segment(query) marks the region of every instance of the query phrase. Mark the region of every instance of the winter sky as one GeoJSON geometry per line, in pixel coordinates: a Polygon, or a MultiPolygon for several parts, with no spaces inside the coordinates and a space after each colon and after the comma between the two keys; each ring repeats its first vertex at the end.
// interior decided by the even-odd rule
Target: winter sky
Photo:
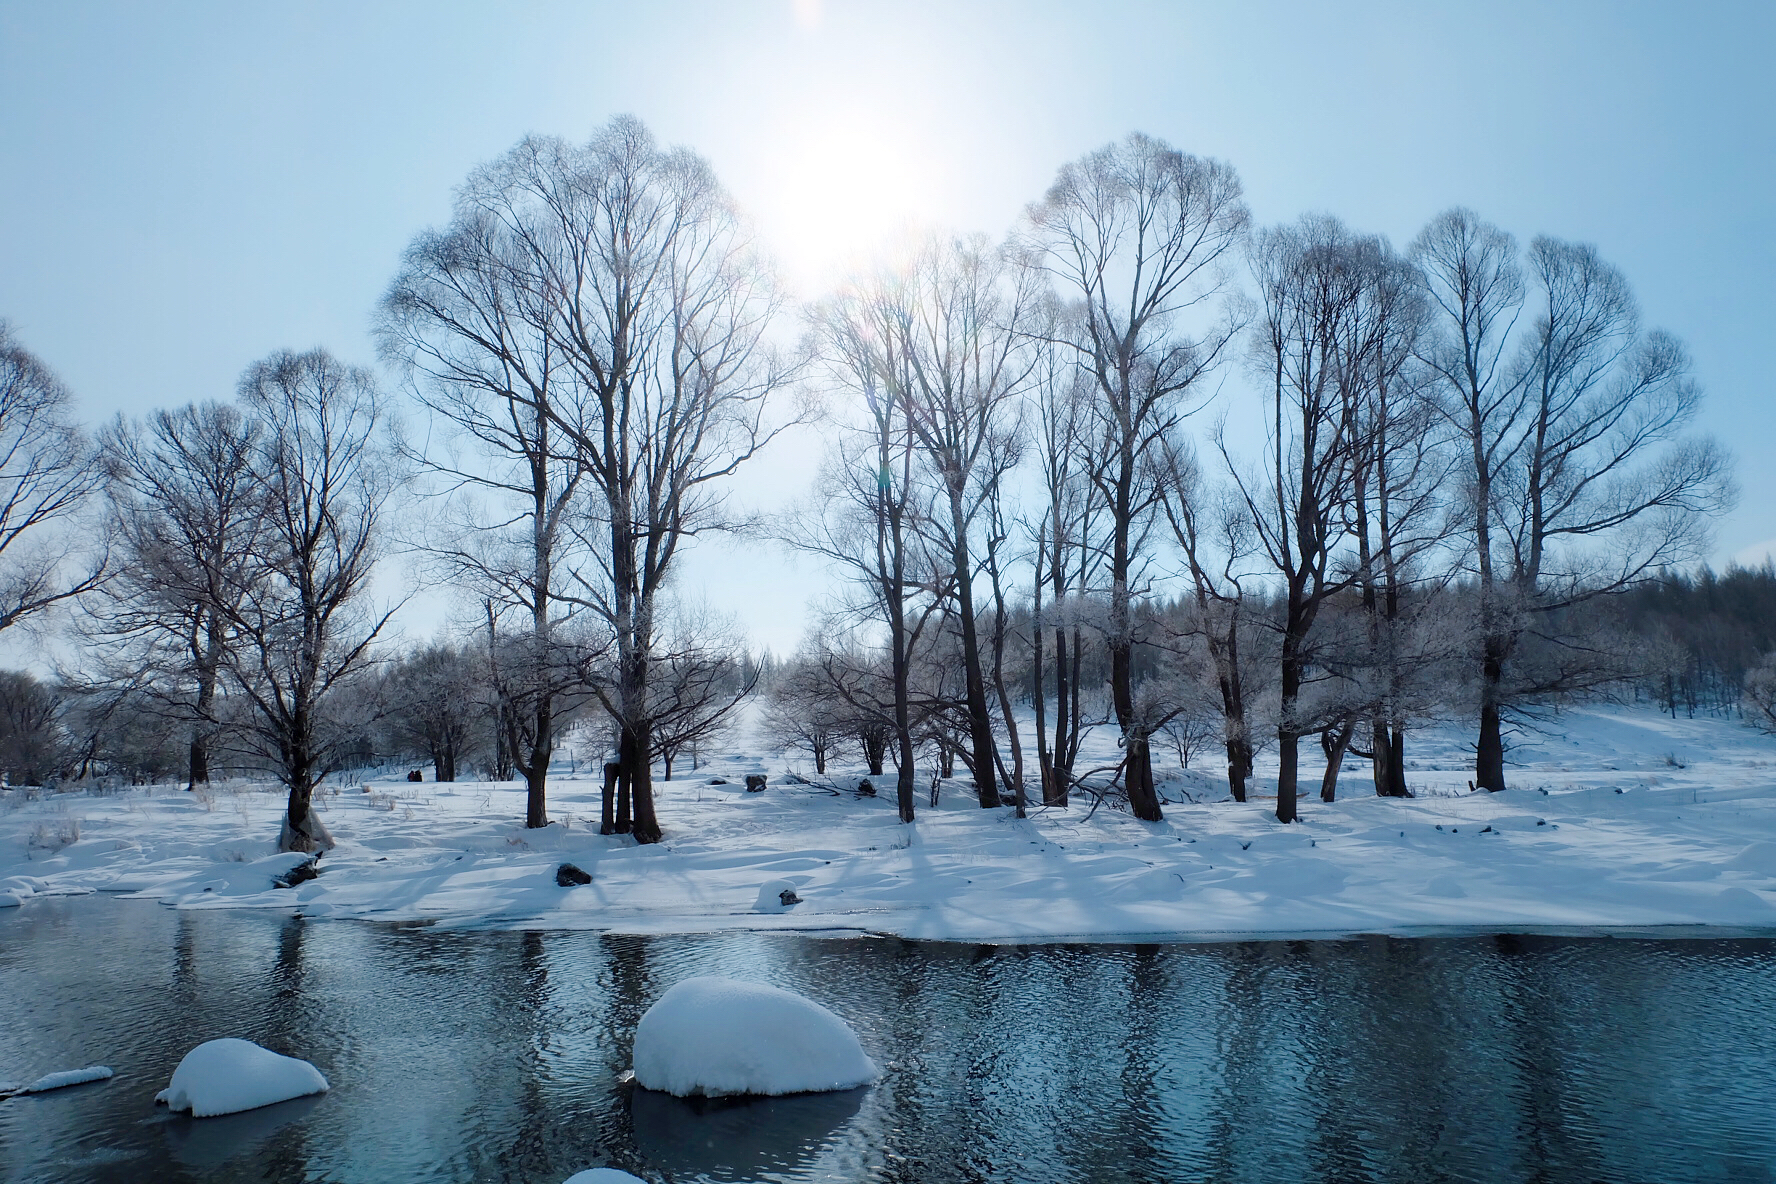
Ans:
{"type": "MultiPolygon", "coordinates": [[[[447,218],[452,190],[472,168],[532,131],[581,139],[620,111],[706,156],[773,249],[797,294],[816,295],[905,222],[1003,234],[1064,161],[1136,129],[1236,166],[1259,224],[1323,209],[1404,245],[1440,209],[1462,202],[1526,240],[1538,232],[1592,242],[1630,278],[1648,319],[1687,340],[1707,394],[1703,423],[1738,454],[1742,504],[1717,527],[1716,561],[1758,562],[1776,543],[1776,398],[1765,355],[1775,314],[1776,81],[1766,58],[1776,39],[1776,7],[1765,3],[1214,4],[850,3],[835,0],[479,5],[438,3],[90,4],[0,0],[0,316],[74,387],[87,420],[230,394],[243,367],[277,348],[323,345],[349,361],[372,362],[369,316],[412,235],[447,218]]],[[[786,652],[801,634],[812,575],[757,547],[704,547],[684,573],[685,587],[736,613],[759,642],[786,652]]],[[[804,489],[815,449],[805,438],[761,462],[746,495],[768,506],[804,489]]]]}

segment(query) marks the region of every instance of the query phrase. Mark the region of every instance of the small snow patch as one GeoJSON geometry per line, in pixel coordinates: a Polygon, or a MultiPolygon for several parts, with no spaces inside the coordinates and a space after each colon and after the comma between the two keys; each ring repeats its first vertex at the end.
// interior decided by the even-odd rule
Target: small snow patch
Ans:
{"type": "Polygon", "coordinates": [[[563,1184],[646,1184],[640,1178],[621,1170],[610,1168],[596,1168],[576,1173],[563,1184]]]}
{"type": "Polygon", "coordinates": [[[640,1086],[681,1096],[778,1095],[851,1089],[875,1081],[879,1071],[845,1021],[821,1005],[778,987],[715,977],[697,977],[676,984],[653,1004],[637,1026],[633,1049],[635,1081],[640,1086]]]}
{"type": "Polygon", "coordinates": [[[50,1073],[21,1088],[17,1092],[24,1094],[40,1093],[94,1081],[109,1079],[114,1075],[111,1067],[100,1065],[94,1065],[79,1069],[50,1073]]]}
{"type": "Polygon", "coordinates": [[[325,1077],[310,1062],[277,1054],[245,1039],[225,1038],[205,1042],[187,1053],[175,1070],[168,1088],[156,1095],[155,1103],[165,1103],[173,1110],[187,1110],[195,1117],[226,1115],[325,1091],[330,1087],[325,1077]]]}

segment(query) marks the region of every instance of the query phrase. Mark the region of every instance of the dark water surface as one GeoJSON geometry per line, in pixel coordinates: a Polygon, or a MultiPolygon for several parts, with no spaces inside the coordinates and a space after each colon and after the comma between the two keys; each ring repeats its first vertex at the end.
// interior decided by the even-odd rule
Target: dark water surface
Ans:
{"type": "Polygon", "coordinates": [[[709,937],[623,938],[584,933],[453,932],[229,912],[178,912],[150,903],[91,897],[38,900],[0,915],[0,1079],[105,1062],[118,1071],[113,1081],[0,1103],[0,1177],[7,1181],[506,1181],[557,1184],[575,1171],[608,1162],[653,1180],[1092,1181],[1772,1181],[1776,1170],[1776,940],[1632,940],[1508,937],[1212,944],[989,947],[736,933],[709,937]],[[704,972],[759,979],[803,992],[847,1017],[887,1073],[875,1087],[843,1094],[700,1107],[622,1084],[638,1016],[673,981],[704,972]],[[237,1035],[316,1062],[334,1085],[329,1094],[226,1118],[191,1120],[152,1105],[182,1054],[202,1039],[237,1035]]]}

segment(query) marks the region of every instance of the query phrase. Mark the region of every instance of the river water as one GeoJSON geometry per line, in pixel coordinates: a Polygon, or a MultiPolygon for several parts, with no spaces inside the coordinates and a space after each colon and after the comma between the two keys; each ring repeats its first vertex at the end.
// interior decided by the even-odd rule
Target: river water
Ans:
{"type": "Polygon", "coordinates": [[[1181,944],[984,946],[752,934],[635,939],[586,933],[457,931],[300,919],[242,911],[179,912],[148,902],[89,897],[38,900],[0,914],[0,1079],[102,1062],[118,1071],[112,1081],[0,1102],[0,1180],[21,1181],[502,1181],[555,1184],[584,1168],[609,1163],[655,1181],[896,1181],[1776,1181],[1776,941],[1489,937],[1181,944]],[[709,972],[768,981],[814,997],[848,1019],[886,1072],[876,1086],[844,1094],[697,1105],[636,1089],[622,1080],[634,1026],[648,1003],[679,978],[709,972]],[[229,1034],[316,1062],[334,1086],[328,1094],[221,1119],[174,1117],[151,1101],[190,1046],[229,1034]]]}

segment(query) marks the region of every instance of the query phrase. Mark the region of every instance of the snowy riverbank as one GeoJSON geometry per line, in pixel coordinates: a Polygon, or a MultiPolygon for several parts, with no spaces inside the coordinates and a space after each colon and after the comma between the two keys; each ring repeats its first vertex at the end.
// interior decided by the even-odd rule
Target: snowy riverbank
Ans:
{"type": "Polygon", "coordinates": [[[1372,796],[1365,763],[1350,761],[1337,804],[1306,800],[1301,825],[1277,825],[1268,799],[1232,804],[1214,774],[1192,770],[1167,782],[1168,796],[1200,799],[1168,805],[1166,822],[1150,825],[1086,801],[1067,810],[980,811],[960,780],[910,828],[896,822],[886,777],[876,799],[826,789],[784,782],[785,761],[740,750],[659,788],[666,842],[649,848],[596,833],[599,787],[594,774],[562,775],[552,788],[550,828],[525,831],[520,790],[511,784],[377,782],[327,797],[322,813],[340,845],[321,861],[321,876],[294,888],[272,888],[263,858],[272,854],[282,799],[266,787],[219,788],[201,796],[170,787],[24,798],[18,790],[0,794],[0,877],[33,876],[49,891],[121,891],[151,896],[182,908],[248,907],[296,910],[306,915],[509,928],[594,928],[630,933],[698,932],[732,928],[886,932],[915,938],[989,941],[1158,935],[1412,933],[1447,929],[1580,931],[1703,926],[1776,931],[1776,740],[1724,719],[1671,720],[1644,710],[1571,711],[1517,742],[1510,792],[1469,795],[1461,735],[1449,730],[1415,737],[1408,781],[1422,796],[1397,802],[1372,796]],[[787,879],[802,901],[781,912],[757,911],[760,885],[787,879]],[[594,875],[587,887],[558,888],[554,871],[568,860],[594,875]],[[766,768],[773,776],[764,794],[745,793],[742,774],[766,768]]]}

